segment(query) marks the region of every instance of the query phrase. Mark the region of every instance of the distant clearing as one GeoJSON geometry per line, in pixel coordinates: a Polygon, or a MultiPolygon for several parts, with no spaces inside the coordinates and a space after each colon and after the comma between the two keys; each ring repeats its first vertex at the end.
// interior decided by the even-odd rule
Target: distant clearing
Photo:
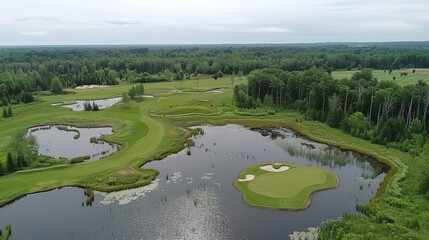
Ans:
{"type": "MultiPolygon", "coordinates": [[[[394,81],[402,86],[410,84],[415,84],[420,79],[429,84],[429,69],[425,68],[426,69],[416,69],[415,73],[412,73],[414,69],[407,69],[393,70],[390,75],[388,71],[380,70],[373,70],[373,74],[375,78],[376,78],[380,81],[385,80],[394,81]],[[407,75],[401,77],[401,73],[406,73],[407,75]],[[395,80],[392,79],[395,77],[395,80]]],[[[336,79],[350,78],[355,73],[360,70],[351,70],[349,71],[336,71],[332,72],[332,76],[336,79]]]]}

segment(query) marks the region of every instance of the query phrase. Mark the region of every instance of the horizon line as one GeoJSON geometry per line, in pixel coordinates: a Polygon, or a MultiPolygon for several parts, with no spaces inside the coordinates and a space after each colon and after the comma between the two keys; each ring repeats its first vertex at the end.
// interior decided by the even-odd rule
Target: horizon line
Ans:
{"type": "Polygon", "coordinates": [[[390,41],[335,41],[297,42],[292,42],[276,43],[272,42],[262,43],[87,43],[65,44],[0,44],[0,47],[49,47],[78,46],[191,46],[195,45],[199,46],[218,45],[216,46],[229,45],[285,45],[306,45],[329,44],[369,44],[392,43],[429,43],[429,40],[394,40],[390,41]]]}

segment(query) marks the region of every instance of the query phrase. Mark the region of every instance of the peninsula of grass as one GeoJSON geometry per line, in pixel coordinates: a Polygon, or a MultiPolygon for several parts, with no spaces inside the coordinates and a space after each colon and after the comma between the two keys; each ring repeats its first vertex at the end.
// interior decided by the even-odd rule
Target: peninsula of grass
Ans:
{"type": "Polygon", "coordinates": [[[172,116],[193,115],[205,115],[220,114],[220,113],[217,109],[207,106],[198,105],[196,106],[170,106],[172,107],[162,109],[151,114],[154,116],[167,116],[165,117],[172,116]]]}
{"type": "Polygon", "coordinates": [[[337,185],[337,178],[335,174],[320,168],[315,167],[301,166],[289,163],[264,163],[251,166],[243,170],[240,174],[239,178],[234,181],[234,186],[243,194],[243,198],[246,203],[253,206],[281,209],[285,209],[296,210],[303,209],[309,206],[312,193],[323,190],[336,187],[337,185]]]}

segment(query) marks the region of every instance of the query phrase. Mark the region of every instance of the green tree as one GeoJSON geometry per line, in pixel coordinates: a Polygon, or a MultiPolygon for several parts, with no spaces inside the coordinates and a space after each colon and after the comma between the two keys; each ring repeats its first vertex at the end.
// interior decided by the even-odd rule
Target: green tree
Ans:
{"type": "Polygon", "coordinates": [[[7,115],[8,117],[12,117],[13,115],[13,114],[12,110],[10,106],[8,106],[7,115]]]}
{"type": "Polygon", "coordinates": [[[92,111],[99,111],[100,110],[98,106],[95,102],[93,102],[92,107],[92,111]]]}
{"type": "Polygon", "coordinates": [[[8,151],[6,163],[6,167],[8,172],[14,172],[16,169],[16,165],[13,158],[11,153],[9,152],[8,151]]]}
{"type": "Polygon", "coordinates": [[[429,170],[427,169],[422,171],[421,176],[419,189],[419,193],[423,195],[429,200],[429,170]]]}
{"type": "Polygon", "coordinates": [[[128,93],[124,92],[122,94],[122,99],[121,101],[125,104],[129,104],[130,102],[130,95],[129,97],[128,93]]]}
{"type": "Polygon", "coordinates": [[[34,161],[37,159],[38,153],[38,145],[37,140],[35,136],[31,134],[27,135],[23,132],[20,132],[13,138],[9,145],[9,149],[13,150],[15,156],[17,156],[16,163],[21,168],[28,166],[34,161]]]}
{"type": "Polygon", "coordinates": [[[6,172],[6,170],[2,161],[0,161],[0,176],[4,175],[6,172]]]}
{"type": "Polygon", "coordinates": [[[54,77],[53,82],[52,80],[52,85],[51,92],[56,93],[62,93],[63,91],[63,87],[58,77],[54,77]]]}
{"type": "Polygon", "coordinates": [[[169,81],[173,80],[174,76],[174,72],[173,74],[169,69],[165,69],[163,73],[168,79],[169,81]]]}
{"type": "Polygon", "coordinates": [[[84,110],[87,111],[92,111],[92,107],[90,103],[89,102],[85,102],[84,105],[84,110]]]}
{"type": "Polygon", "coordinates": [[[129,90],[128,95],[132,98],[130,99],[134,99],[137,95],[135,86],[133,85],[129,90]]]}
{"type": "Polygon", "coordinates": [[[4,118],[8,118],[8,113],[6,109],[7,108],[4,108],[2,116],[4,118]]]}

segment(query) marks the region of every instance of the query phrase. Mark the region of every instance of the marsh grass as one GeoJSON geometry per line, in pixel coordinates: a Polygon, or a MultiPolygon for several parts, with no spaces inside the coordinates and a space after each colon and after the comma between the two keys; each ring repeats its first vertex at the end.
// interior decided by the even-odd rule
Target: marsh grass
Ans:
{"type": "Polygon", "coordinates": [[[70,161],[70,164],[82,163],[83,162],[86,160],[89,160],[91,157],[88,155],[84,155],[86,156],[82,156],[74,158],[73,157],[70,161]]]}
{"type": "Polygon", "coordinates": [[[5,230],[3,233],[1,229],[0,230],[0,236],[2,240],[7,240],[11,237],[12,233],[12,231],[11,224],[6,224],[5,226],[5,230]]]}
{"type": "Polygon", "coordinates": [[[92,206],[93,201],[94,203],[94,199],[95,199],[93,190],[91,189],[86,188],[84,191],[84,195],[86,196],[85,205],[88,206],[92,206]]]}

